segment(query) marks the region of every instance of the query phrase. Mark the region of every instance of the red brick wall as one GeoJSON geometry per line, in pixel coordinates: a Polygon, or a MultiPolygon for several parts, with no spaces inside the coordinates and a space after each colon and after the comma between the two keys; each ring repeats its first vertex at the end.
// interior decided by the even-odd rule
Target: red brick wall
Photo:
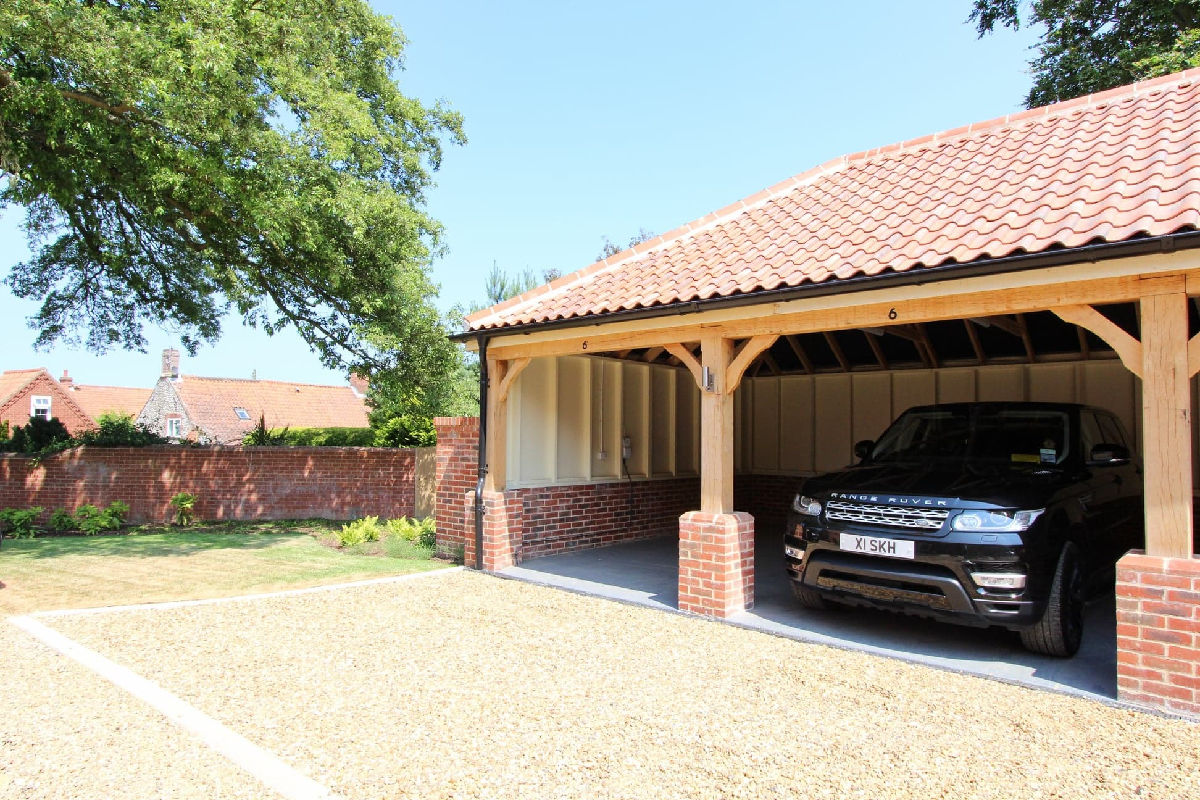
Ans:
{"type": "Polygon", "coordinates": [[[1133,551],[1118,561],[1117,584],[1118,691],[1121,700],[1164,710],[1200,717],[1200,558],[1164,558],[1133,551]]]}
{"type": "Polygon", "coordinates": [[[755,524],[752,516],[744,512],[721,514],[693,511],[682,515],[679,520],[678,608],[683,611],[724,618],[752,607],[754,602],[754,554],[755,524]]]}
{"type": "Polygon", "coordinates": [[[734,482],[735,496],[735,509],[748,512],[753,515],[756,529],[763,532],[777,531],[781,539],[788,509],[802,479],[795,476],[767,475],[737,475],[734,482]]]}
{"type": "Polygon", "coordinates": [[[478,451],[479,419],[475,417],[438,417],[433,420],[437,436],[435,476],[436,490],[434,515],[437,522],[437,550],[440,555],[456,555],[459,548],[473,550],[474,532],[473,517],[466,511],[465,494],[475,490],[478,478],[478,451]]]}
{"type": "Polygon", "coordinates": [[[161,522],[171,518],[170,497],[183,490],[197,494],[196,514],[199,519],[220,520],[325,518],[351,519],[367,515],[388,517],[413,515],[415,451],[362,448],[216,447],[199,448],[164,446],[144,448],[79,448],[43,458],[36,464],[27,457],[8,454],[0,456],[0,508],[42,506],[48,511],[57,508],[72,510],[85,503],[103,506],[117,499],[131,505],[130,522],[161,522]]]}
{"type": "Polygon", "coordinates": [[[587,484],[510,490],[509,494],[520,498],[522,510],[521,545],[517,561],[556,553],[596,547],[658,535],[677,533],[681,513],[699,508],[699,480],[695,477],[631,482],[587,484]]]}

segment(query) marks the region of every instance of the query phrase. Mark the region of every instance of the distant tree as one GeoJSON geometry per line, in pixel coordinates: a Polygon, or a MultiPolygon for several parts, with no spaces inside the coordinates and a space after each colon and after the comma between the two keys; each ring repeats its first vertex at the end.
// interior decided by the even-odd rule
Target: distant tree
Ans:
{"type": "Polygon", "coordinates": [[[968,21],[975,24],[980,37],[993,32],[997,25],[1010,28],[1041,27],[1042,33],[1030,65],[1034,81],[1025,102],[1031,108],[1123,85],[1134,81],[1200,65],[1200,0],[976,0],[968,21]]]}
{"type": "Polygon", "coordinates": [[[14,267],[6,282],[18,296],[42,302],[32,322],[42,346],[64,339],[82,342],[98,354],[113,348],[146,349],[146,323],[178,330],[188,351],[219,338],[221,318],[231,309],[247,324],[272,332],[292,325],[328,366],[390,368],[424,350],[443,332],[436,314],[426,314],[435,292],[427,267],[441,246],[442,227],[424,211],[426,190],[442,160],[443,141],[464,142],[460,115],[438,105],[428,107],[401,93],[393,77],[403,67],[404,36],[363,0],[25,0],[4,3],[0,18],[0,206],[24,206],[34,257],[14,267]]]}
{"type": "Polygon", "coordinates": [[[643,228],[639,228],[638,232],[630,238],[626,245],[621,245],[614,242],[606,235],[602,237],[603,241],[603,246],[601,252],[597,257],[597,261],[605,259],[653,238],[655,234],[643,228]]]}

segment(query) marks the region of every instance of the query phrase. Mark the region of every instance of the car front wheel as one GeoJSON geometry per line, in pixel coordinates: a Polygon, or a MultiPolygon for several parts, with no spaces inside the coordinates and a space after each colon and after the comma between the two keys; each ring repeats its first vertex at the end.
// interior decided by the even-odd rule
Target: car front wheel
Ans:
{"type": "Polygon", "coordinates": [[[820,593],[803,585],[797,581],[790,581],[792,593],[794,597],[802,607],[815,610],[822,610],[827,608],[827,603],[820,593]]]}
{"type": "Polygon", "coordinates": [[[1069,542],[1063,549],[1057,564],[1046,609],[1040,621],[1032,627],[1022,630],[1020,634],[1023,646],[1033,652],[1068,659],[1078,651],[1082,639],[1084,594],[1084,582],[1076,547],[1069,542]]]}

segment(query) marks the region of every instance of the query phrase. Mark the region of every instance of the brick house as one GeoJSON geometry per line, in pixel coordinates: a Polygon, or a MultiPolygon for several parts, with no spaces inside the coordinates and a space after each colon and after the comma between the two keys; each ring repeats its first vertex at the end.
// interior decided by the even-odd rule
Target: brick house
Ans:
{"type": "MultiPolygon", "coordinates": [[[[439,547],[463,547],[469,565],[499,571],[531,555],[598,545],[656,532],[679,533],[678,606],[695,613],[726,618],[754,605],[754,530],[777,524],[796,479],[851,463],[855,440],[875,438],[898,412],[922,403],[980,400],[1056,400],[1108,407],[1131,427],[1144,462],[1146,553],[1127,555],[1118,566],[1118,683],[1122,699],[1200,716],[1200,561],[1193,539],[1197,387],[1200,347],[1200,68],[837,159],[468,318],[463,340],[483,358],[487,387],[477,445],[486,469],[480,498],[439,498],[439,547]]],[[[476,476],[469,452],[441,454],[438,467],[469,486],[476,476]]]]}
{"type": "Polygon", "coordinates": [[[353,428],[369,427],[363,384],[358,381],[342,386],[306,384],[264,380],[219,378],[183,375],[179,371],[179,350],[169,349],[163,352],[161,376],[135,421],[153,431],[173,439],[187,439],[216,444],[239,444],[263,416],[268,428],[348,427],[353,428]]]}
{"type": "Polygon", "coordinates": [[[95,427],[93,419],[69,393],[43,367],[33,369],[11,370],[0,373],[0,421],[9,423],[10,428],[27,424],[30,418],[58,419],[72,435],[95,427]]]}

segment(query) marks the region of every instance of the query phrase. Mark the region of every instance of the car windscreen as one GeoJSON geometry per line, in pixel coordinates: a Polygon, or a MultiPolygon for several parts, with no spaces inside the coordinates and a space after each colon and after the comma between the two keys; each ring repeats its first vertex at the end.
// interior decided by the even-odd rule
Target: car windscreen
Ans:
{"type": "Polygon", "coordinates": [[[1069,417],[1066,412],[1049,409],[1019,409],[985,406],[950,409],[923,409],[906,412],[885,432],[873,449],[871,461],[878,463],[943,461],[961,461],[1017,467],[1051,467],[1063,463],[1069,456],[1069,417]]]}

